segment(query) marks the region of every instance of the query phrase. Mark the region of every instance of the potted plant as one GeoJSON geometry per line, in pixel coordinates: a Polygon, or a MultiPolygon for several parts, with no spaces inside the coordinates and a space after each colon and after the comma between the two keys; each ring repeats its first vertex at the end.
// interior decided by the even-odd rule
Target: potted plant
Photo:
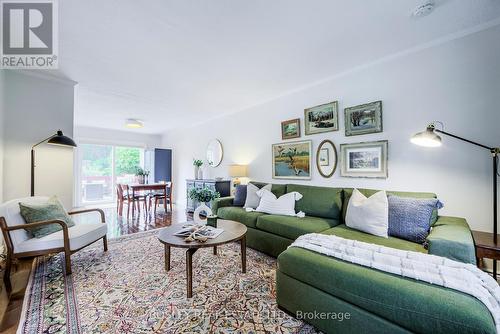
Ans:
{"type": "Polygon", "coordinates": [[[135,173],[137,182],[140,184],[144,184],[145,182],[145,170],[140,167],[136,167],[136,171],[135,173]]]}
{"type": "Polygon", "coordinates": [[[201,188],[194,188],[190,189],[189,194],[190,199],[194,201],[201,203],[195,210],[193,214],[193,219],[197,224],[201,224],[205,223],[205,220],[200,219],[200,213],[205,211],[206,216],[212,215],[212,211],[207,204],[215,199],[220,197],[220,193],[213,189],[208,187],[201,188]]]}
{"type": "Polygon", "coordinates": [[[193,163],[194,169],[195,179],[201,179],[203,178],[202,171],[200,168],[203,164],[203,161],[199,159],[193,159],[193,163]]]}

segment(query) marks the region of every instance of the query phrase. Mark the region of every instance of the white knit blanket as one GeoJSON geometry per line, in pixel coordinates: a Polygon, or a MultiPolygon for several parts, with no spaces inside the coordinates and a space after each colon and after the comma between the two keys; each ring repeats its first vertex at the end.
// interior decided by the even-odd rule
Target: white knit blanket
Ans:
{"type": "Polygon", "coordinates": [[[290,247],[298,247],[308,249],[326,255],[363,266],[445,287],[469,294],[482,302],[492,314],[496,325],[497,333],[500,333],[500,286],[493,278],[473,265],[451,260],[444,257],[410,251],[406,251],[343,238],[331,235],[313,234],[301,235],[290,247]]]}

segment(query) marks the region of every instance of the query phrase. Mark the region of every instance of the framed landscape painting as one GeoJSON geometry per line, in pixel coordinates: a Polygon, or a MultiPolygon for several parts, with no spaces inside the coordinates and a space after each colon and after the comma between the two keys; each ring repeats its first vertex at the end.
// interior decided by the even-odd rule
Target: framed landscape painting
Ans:
{"type": "Polygon", "coordinates": [[[299,138],[300,136],[300,120],[298,117],[297,119],[287,120],[289,121],[284,121],[281,123],[281,127],[282,139],[285,140],[295,138],[299,138]]]}
{"type": "Polygon", "coordinates": [[[341,176],[348,177],[381,178],[388,178],[388,172],[387,163],[388,159],[388,140],[369,142],[350,144],[340,144],[341,160],[341,176]]]}
{"type": "Polygon", "coordinates": [[[353,107],[345,108],[345,135],[348,136],[361,135],[365,134],[382,132],[382,100],[353,107]]]}
{"type": "Polygon", "coordinates": [[[338,131],[338,101],[328,103],[310,108],[304,110],[305,135],[309,135],[333,131],[338,131]]]}
{"type": "Polygon", "coordinates": [[[291,179],[311,179],[311,163],[312,141],[297,141],[295,142],[290,142],[275,144],[272,145],[272,178],[291,179]]]}

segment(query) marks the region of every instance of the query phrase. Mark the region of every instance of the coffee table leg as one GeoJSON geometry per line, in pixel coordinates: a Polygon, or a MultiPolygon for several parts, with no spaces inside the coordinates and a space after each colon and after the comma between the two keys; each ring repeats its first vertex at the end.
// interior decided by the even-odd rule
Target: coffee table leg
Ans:
{"type": "Polygon", "coordinates": [[[165,252],[165,270],[168,271],[170,270],[170,246],[166,245],[165,244],[165,249],[164,254],[165,252]]]}
{"type": "Polygon", "coordinates": [[[213,254],[216,255],[217,255],[217,246],[214,246],[213,249],[213,254]]]}
{"type": "Polygon", "coordinates": [[[246,273],[246,236],[243,236],[243,237],[240,242],[241,246],[241,252],[242,268],[242,272],[245,273],[246,273]]]}
{"type": "Polygon", "coordinates": [[[191,249],[191,248],[186,251],[186,268],[187,288],[187,298],[192,298],[192,257],[194,253],[195,253],[197,249],[191,249]]]}

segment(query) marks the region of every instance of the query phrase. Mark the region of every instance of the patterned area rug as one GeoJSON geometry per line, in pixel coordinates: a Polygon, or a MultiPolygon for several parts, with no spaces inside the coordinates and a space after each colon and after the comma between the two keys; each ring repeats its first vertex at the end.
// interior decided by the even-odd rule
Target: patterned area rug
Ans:
{"type": "Polygon", "coordinates": [[[218,255],[212,255],[212,249],[202,249],[195,253],[193,260],[193,299],[186,299],[185,250],[172,247],[171,256],[171,269],[168,273],[164,269],[163,246],[156,238],[157,230],[136,235],[127,236],[110,241],[108,253],[103,252],[101,242],[80,251],[72,256],[72,276],[65,276],[63,270],[64,258],[62,254],[36,258],[24,302],[23,313],[18,333],[316,333],[313,327],[291,317],[278,309],[275,302],[275,276],[276,260],[251,249],[247,250],[247,273],[242,275],[239,244],[224,245],[218,248],[218,255]]]}

